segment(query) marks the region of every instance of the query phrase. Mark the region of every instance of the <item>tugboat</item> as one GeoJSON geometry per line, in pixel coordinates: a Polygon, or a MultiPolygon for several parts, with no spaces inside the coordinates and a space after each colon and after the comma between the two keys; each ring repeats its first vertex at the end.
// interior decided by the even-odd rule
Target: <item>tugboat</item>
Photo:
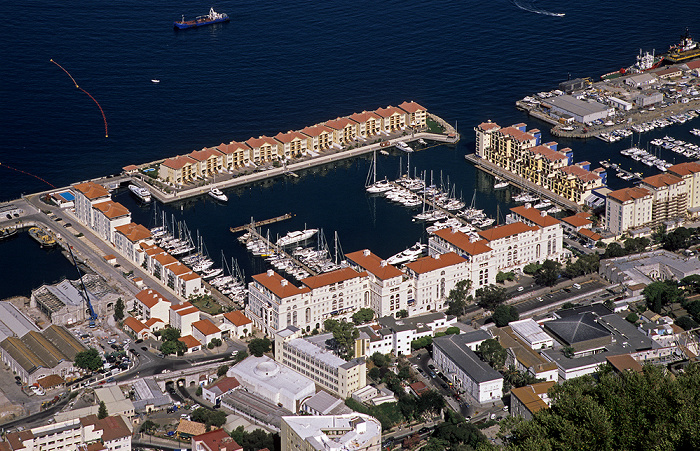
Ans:
{"type": "Polygon", "coordinates": [[[192,20],[185,20],[183,15],[181,21],[174,21],[174,29],[183,29],[192,28],[219,23],[227,22],[231,21],[228,15],[224,13],[218,13],[214,11],[212,6],[210,10],[208,15],[204,16],[199,16],[192,20]]]}
{"type": "Polygon", "coordinates": [[[693,40],[689,32],[687,26],[684,35],[681,35],[680,41],[678,44],[670,46],[669,51],[666,56],[666,59],[672,63],[679,63],[700,56],[700,43],[693,40]]]}
{"type": "Polygon", "coordinates": [[[43,228],[39,226],[34,226],[36,227],[31,227],[28,231],[29,235],[43,247],[52,247],[57,244],[54,236],[52,232],[48,231],[43,228]]]}

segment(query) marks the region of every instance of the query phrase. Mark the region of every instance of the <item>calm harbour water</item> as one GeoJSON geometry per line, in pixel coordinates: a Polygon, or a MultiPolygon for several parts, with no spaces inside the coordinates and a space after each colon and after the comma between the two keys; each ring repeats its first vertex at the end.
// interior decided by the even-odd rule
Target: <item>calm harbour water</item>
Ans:
{"type": "MultiPolygon", "coordinates": [[[[131,0],[86,6],[81,2],[71,0],[61,3],[38,1],[4,6],[6,17],[33,17],[29,20],[7,22],[0,37],[4,57],[0,102],[4,107],[0,147],[0,201],[48,188],[43,182],[2,165],[30,172],[58,186],[120,171],[123,166],[171,156],[234,140],[295,129],[358,111],[414,100],[458,127],[464,138],[455,148],[443,146],[412,154],[410,167],[433,173],[433,181],[448,180],[469,204],[475,192],[476,205],[494,216],[512,206],[509,191],[493,193],[490,179],[465,162],[463,156],[473,148],[473,126],[489,118],[503,125],[524,121],[531,127],[549,129],[516,110],[513,102],[526,95],[553,88],[569,75],[593,77],[632,63],[640,48],[661,51],[676,41],[686,25],[700,38],[700,22],[683,22],[700,16],[700,3],[637,1],[632,9],[626,2],[563,2],[549,1],[443,2],[435,5],[417,1],[357,2],[220,1],[210,6],[233,17],[231,23],[196,30],[172,31],[171,20],[206,13],[210,4],[167,0],[155,6],[131,0]],[[110,131],[107,139],[100,110],[50,59],[59,63],[102,105],[110,131]],[[553,17],[546,12],[565,13],[565,17],[553,17]]],[[[337,230],[344,252],[368,248],[385,258],[425,237],[422,225],[412,222],[409,210],[365,195],[363,185],[371,162],[369,156],[308,171],[298,179],[280,179],[227,192],[231,199],[225,207],[203,197],[164,209],[202,235],[211,257],[235,257],[248,276],[266,269],[261,262],[248,256],[227,228],[292,211],[296,218],[271,227],[271,236],[307,226],[323,228],[330,245],[337,230]]],[[[0,243],[0,297],[26,293],[41,283],[74,276],[71,266],[41,257],[42,272],[33,269],[40,258],[29,251],[31,240],[0,243]]],[[[576,161],[612,158],[630,168],[656,173],[618,155],[629,142],[559,141],[574,150],[576,161]]],[[[114,197],[131,209],[134,221],[153,225],[153,208],[141,208],[125,190],[114,197]]],[[[695,139],[687,130],[700,124],[690,123],[643,135],[642,142],[667,134],[689,141],[695,139]]],[[[379,173],[393,178],[399,174],[399,153],[378,158],[379,173]]],[[[626,183],[611,176],[610,186],[617,189],[626,183]]]]}

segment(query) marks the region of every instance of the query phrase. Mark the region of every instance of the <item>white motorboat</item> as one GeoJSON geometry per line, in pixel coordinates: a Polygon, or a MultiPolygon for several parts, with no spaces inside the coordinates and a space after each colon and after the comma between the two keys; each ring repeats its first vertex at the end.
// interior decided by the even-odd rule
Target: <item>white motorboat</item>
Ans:
{"type": "Polygon", "coordinates": [[[215,199],[222,202],[226,202],[228,201],[228,197],[219,189],[213,186],[212,186],[209,191],[209,195],[215,199]]]}
{"type": "Polygon", "coordinates": [[[387,263],[393,265],[397,265],[406,263],[414,261],[418,259],[424,252],[428,245],[418,242],[406,250],[405,250],[396,254],[388,259],[387,258],[387,263]]]}
{"type": "Polygon", "coordinates": [[[392,184],[388,180],[384,179],[386,180],[381,180],[374,183],[366,187],[366,191],[371,194],[381,193],[392,190],[393,188],[392,184]]]}
{"type": "Polygon", "coordinates": [[[151,82],[154,83],[160,83],[160,80],[158,79],[151,79],[151,82]]]}
{"type": "Polygon", "coordinates": [[[222,274],[223,270],[222,268],[209,268],[211,269],[207,269],[203,270],[201,275],[204,280],[212,279],[222,274]]]}
{"type": "Polygon", "coordinates": [[[409,145],[402,141],[398,141],[394,144],[397,149],[407,152],[412,152],[413,150],[409,145]]]}
{"type": "Polygon", "coordinates": [[[500,180],[502,181],[497,181],[494,186],[494,189],[501,189],[506,188],[509,186],[509,182],[505,180],[500,180]]]}
{"type": "Polygon", "coordinates": [[[146,202],[151,202],[151,194],[148,189],[131,183],[128,187],[131,192],[138,197],[141,201],[146,202]]]}
{"type": "Polygon", "coordinates": [[[318,231],[318,229],[305,229],[302,231],[295,231],[289,232],[284,236],[277,240],[276,245],[281,246],[286,246],[304,241],[305,241],[315,235],[318,231]]]}

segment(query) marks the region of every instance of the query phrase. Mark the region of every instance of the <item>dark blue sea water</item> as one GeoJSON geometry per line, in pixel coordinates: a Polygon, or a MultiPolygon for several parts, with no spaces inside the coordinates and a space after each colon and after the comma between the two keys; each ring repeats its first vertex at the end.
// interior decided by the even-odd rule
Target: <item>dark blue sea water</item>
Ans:
{"type": "MultiPolygon", "coordinates": [[[[569,76],[594,76],[631,64],[639,49],[660,51],[676,41],[686,25],[700,38],[700,3],[684,1],[605,2],[586,0],[576,2],[546,1],[439,2],[399,1],[216,1],[213,7],[232,16],[231,24],[173,32],[173,19],[207,13],[210,3],[166,0],[153,4],[131,0],[92,4],[75,1],[55,2],[31,1],[4,5],[3,16],[23,19],[5,21],[0,37],[3,60],[0,97],[4,117],[0,123],[0,201],[46,189],[49,185],[9,167],[29,172],[57,186],[117,172],[125,165],[158,159],[233,140],[294,129],[358,111],[414,100],[457,126],[465,138],[454,148],[440,147],[413,155],[411,166],[433,172],[435,181],[443,174],[469,202],[476,189],[476,204],[492,213],[507,210],[509,193],[492,193],[490,181],[462,159],[473,146],[473,126],[488,118],[505,125],[521,121],[548,130],[515,109],[514,101],[534,92],[551,89],[569,76]],[[99,109],[51,59],[61,64],[100,104],[107,119],[109,138],[99,109]],[[547,12],[566,13],[556,18],[547,12]]],[[[228,231],[230,226],[291,211],[296,219],[272,227],[272,235],[305,225],[324,228],[330,242],[337,230],[345,252],[367,247],[385,257],[421,239],[423,231],[403,208],[365,196],[362,189],[369,164],[367,157],[314,170],[295,180],[278,180],[233,191],[226,207],[201,198],[167,209],[203,235],[210,254],[236,256],[248,275],[264,268],[246,256],[228,231]]],[[[0,243],[0,296],[28,292],[36,283],[8,261],[17,250],[0,243]]],[[[619,150],[629,143],[606,144],[593,140],[560,143],[572,147],[577,160],[619,159],[619,150]]],[[[153,215],[150,209],[141,210],[125,192],[114,196],[132,210],[134,219],[148,225],[153,215]]],[[[643,142],[665,133],[690,141],[688,129],[699,125],[690,123],[643,136],[643,142]]],[[[380,158],[380,174],[398,175],[399,156],[380,158]]],[[[66,269],[47,261],[56,271],[46,279],[58,278],[66,269]]],[[[611,178],[613,189],[624,182],[611,178]]]]}

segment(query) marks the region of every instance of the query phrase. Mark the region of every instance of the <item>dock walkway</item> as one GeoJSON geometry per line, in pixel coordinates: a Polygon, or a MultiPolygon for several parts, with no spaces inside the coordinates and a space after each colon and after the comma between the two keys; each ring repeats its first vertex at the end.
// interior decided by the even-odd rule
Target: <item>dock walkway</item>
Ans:
{"type": "Polygon", "coordinates": [[[273,250],[273,248],[275,253],[280,254],[285,258],[290,259],[293,263],[307,272],[312,276],[318,275],[318,272],[313,270],[299,260],[288,253],[282,248],[273,243],[261,234],[260,234],[256,228],[247,225],[246,228],[251,235],[250,239],[255,240],[261,240],[265,243],[267,248],[273,250]]]}
{"type": "Polygon", "coordinates": [[[565,208],[576,212],[581,211],[581,206],[574,202],[564,198],[530,181],[524,179],[482,158],[480,158],[475,154],[469,154],[464,157],[478,168],[490,174],[507,180],[512,184],[525,191],[534,191],[539,195],[548,199],[554,203],[565,208]]]}
{"type": "Polygon", "coordinates": [[[286,213],[286,214],[269,219],[255,222],[251,216],[251,222],[252,223],[236,227],[231,227],[230,230],[233,233],[237,233],[246,230],[250,230],[251,226],[255,228],[265,225],[267,225],[289,219],[295,216],[291,213],[286,213]]]}

